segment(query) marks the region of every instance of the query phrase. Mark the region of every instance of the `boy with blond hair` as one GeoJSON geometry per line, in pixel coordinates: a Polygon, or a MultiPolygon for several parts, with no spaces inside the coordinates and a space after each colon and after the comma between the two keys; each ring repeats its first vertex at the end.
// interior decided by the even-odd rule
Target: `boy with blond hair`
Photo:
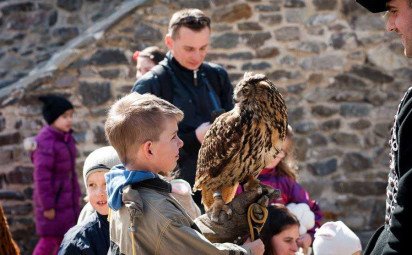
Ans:
{"type": "Polygon", "coordinates": [[[259,240],[240,246],[231,243],[215,244],[208,241],[201,233],[199,229],[183,208],[171,195],[171,185],[160,176],[168,176],[176,167],[179,156],[179,150],[184,144],[178,136],[178,124],[183,118],[183,112],[168,102],[155,96],[148,94],[141,95],[137,93],[132,93],[122,98],[111,107],[105,126],[106,137],[117,152],[123,164],[113,168],[106,175],[107,188],[111,210],[109,218],[110,226],[110,238],[111,242],[109,254],[263,254],[263,243],[259,240]]]}

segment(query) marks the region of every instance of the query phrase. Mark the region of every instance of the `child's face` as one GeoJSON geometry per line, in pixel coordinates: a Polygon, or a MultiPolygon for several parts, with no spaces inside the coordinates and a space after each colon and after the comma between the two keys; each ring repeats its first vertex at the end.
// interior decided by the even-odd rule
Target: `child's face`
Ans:
{"type": "Polygon", "coordinates": [[[282,148],[282,149],[276,156],[266,167],[267,168],[273,168],[277,166],[286,156],[286,155],[290,149],[291,143],[290,139],[288,138],[286,138],[283,143],[282,148]]]}
{"type": "Polygon", "coordinates": [[[102,215],[107,215],[108,213],[107,195],[106,190],[106,184],[104,176],[105,172],[106,171],[100,171],[98,172],[94,172],[88,176],[87,181],[87,192],[89,201],[92,206],[96,211],[102,215]]]}
{"type": "Polygon", "coordinates": [[[179,158],[179,150],[183,145],[183,141],[178,137],[177,132],[178,132],[177,119],[169,118],[164,121],[164,125],[165,129],[160,135],[159,140],[153,143],[150,148],[153,155],[153,165],[155,169],[153,169],[154,172],[168,174],[176,168],[177,162],[179,158]]]}
{"type": "Polygon", "coordinates": [[[58,130],[65,132],[69,132],[71,130],[72,126],[73,115],[74,111],[73,109],[69,109],[57,118],[52,124],[52,126],[58,130]]]}
{"type": "Polygon", "coordinates": [[[298,251],[297,240],[299,237],[299,227],[296,225],[291,225],[287,227],[283,230],[283,231],[273,236],[271,240],[271,244],[273,251],[272,255],[293,255],[298,251]]]}

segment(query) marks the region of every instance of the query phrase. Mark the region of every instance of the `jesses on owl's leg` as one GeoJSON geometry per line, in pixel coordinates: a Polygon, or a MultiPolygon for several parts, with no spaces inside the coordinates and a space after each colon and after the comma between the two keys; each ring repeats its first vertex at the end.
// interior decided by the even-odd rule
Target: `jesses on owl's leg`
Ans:
{"type": "Polygon", "coordinates": [[[262,192],[262,187],[260,185],[260,181],[252,175],[248,175],[250,176],[247,176],[247,181],[244,185],[243,188],[244,186],[245,191],[257,190],[260,195],[263,191],[262,192]]]}
{"type": "Polygon", "coordinates": [[[211,216],[211,220],[216,223],[219,223],[219,216],[222,210],[226,213],[229,219],[230,219],[232,215],[232,211],[229,206],[225,204],[224,200],[223,200],[221,192],[217,191],[213,194],[214,201],[211,207],[212,209],[211,216]]]}

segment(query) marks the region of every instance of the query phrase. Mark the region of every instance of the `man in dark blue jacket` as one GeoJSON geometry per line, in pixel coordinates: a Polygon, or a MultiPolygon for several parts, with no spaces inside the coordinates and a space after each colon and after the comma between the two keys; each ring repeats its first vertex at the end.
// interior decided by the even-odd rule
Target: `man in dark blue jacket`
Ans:
{"type": "MultiPolygon", "coordinates": [[[[412,235],[409,233],[412,229],[412,87],[410,87],[401,101],[395,118],[395,122],[392,129],[390,141],[391,149],[391,158],[388,181],[387,191],[385,224],[374,233],[364,253],[365,254],[411,254],[412,235]]],[[[372,12],[380,12],[387,11],[386,30],[396,32],[401,37],[405,56],[412,57],[412,0],[357,0],[357,2],[372,12]]]]}
{"type": "MultiPolygon", "coordinates": [[[[175,13],[170,20],[168,32],[165,38],[165,43],[169,50],[165,59],[136,82],[132,90],[139,93],[151,93],[172,103],[184,112],[184,118],[179,125],[179,136],[184,142],[179,161],[180,176],[193,186],[195,177],[198,152],[204,137],[215,117],[221,113],[233,109],[233,103],[232,98],[233,88],[226,72],[220,65],[204,62],[209,46],[210,32],[210,18],[198,9],[185,9],[175,13]]],[[[194,199],[200,206],[200,194],[195,194],[194,199]]]]}

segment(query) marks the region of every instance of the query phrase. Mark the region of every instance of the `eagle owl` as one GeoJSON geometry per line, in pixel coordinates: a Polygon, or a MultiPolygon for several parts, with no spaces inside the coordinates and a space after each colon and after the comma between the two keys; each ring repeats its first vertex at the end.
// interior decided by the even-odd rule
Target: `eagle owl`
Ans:
{"type": "Polygon", "coordinates": [[[234,94],[235,108],[223,114],[215,120],[205,137],[199,152],[195,184],[193,190],[202,190],[202,201],[207,211],[212,210],[212,220],[216,222],[222,209],[229,213],[227,204],[234,198],[239,182],[244,183],[247,190],[260,188],[257,177],[262,169],[272,161],[281,149],[287,130],[287,109],[283,98],[274,84],[263,74],[246,73],[243,78],[235,87],[234,94]]]}

